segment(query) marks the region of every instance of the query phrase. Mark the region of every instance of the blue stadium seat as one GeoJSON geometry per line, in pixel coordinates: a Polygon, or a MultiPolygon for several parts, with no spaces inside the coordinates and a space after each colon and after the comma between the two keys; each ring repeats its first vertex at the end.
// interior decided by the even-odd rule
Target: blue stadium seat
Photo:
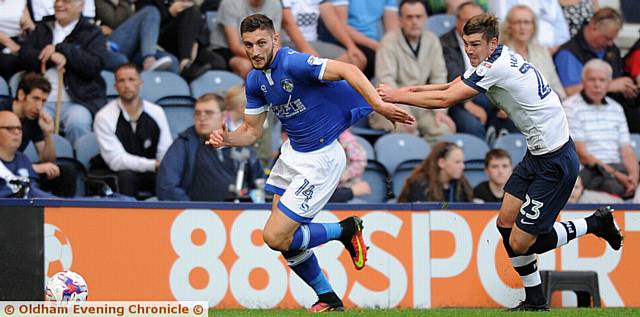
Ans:
{"type": "Polygon", "coordinates": [[[502,149],[508,152],[511,158],[512,162],[514,166],[520,162],[524,157],[525,153],[526,155],[527,148],[525,136],[520,133],[512,133],[500,137],[494,142],[493,148],[502,149]]]}
{"type": "Polygon", "coordinates": [[[207,11],[205,12],[207,23],[207,27],[212,33],[214,30],[214,28],[217,16],[217,11],[207,11]]]}
{"type": "Polygon", "coordinates": [[[181,133],[185,130],[193,125],[193,120],[194,108],[191,106],[164,106],[163,109],[168,119],[169,125],[173,139],[176,139],[177,135],[181,133]]]}
{"type": "Polygon", "coordinates": [[[370,128],[368,123],[368,119],[369,118],[365,117],[356,122],[351,128],[351,130],[354,134],[368,136],[381,136],[385,134],[386,133],[382,130],[374,129],[370,128]]]}
{"type": "Polygon", "coordinates": [[[143,72],[141,76],[144,82],[140,94],[143,99],[159,104],[162,104],[163,100],[173,98],[175,103],[175,99],[185,100],[192,100],[189,86],[185,80],[176,74],[170,72],[158,71],[153,71],[151,72],[143,72]]]}
{"type": "Polygon", "coordinates": [[[97,156],[100,152],[99,147],[95,133],[92,132],[77,139],[74,146],[76,151],[76,159],[84,166],[86,170],[89,170],[90,165],[90,161],[93,157],[97,156]]]}
{"type": "Polygon", "coordinates": [[[6,96],[10,97],[12,96],[8,83],[3,79],[5,78],[0,77],[0,96],[6,96]]]}
{"type": "Polygon", "coordinates": [[[406,161],[415,160],[422,161],[427,157],[431,150],[429,144],[423,139],[414,135],[403,133],[393,133],[382,136],[378,139],[374,146],[377,160],[385,167],[390,175],[393,175],[397,166],[406,161]]]}
{"type": "Polygon", "coordinates": [[[242,78],[235,74],[227,71],[207,71],[207,72],[191,82],[190,86],[192,93],[192,97],[197,98],[207,93],[222,93],[231,87],[237,85],[243,85],[244,82],[242,78]]]}
{"type": "Polygon", "coordinates": [[[109,100],[117,98],[119,94],[118,93],[115,89],[115,76],[113,72],[103,70],[102,72],[101,70],[101,76],[105,82],[106,88],[106,96],[109,100]]]}
{"type": "Polygon", "coordinates": [[[435,34],[439,37],[444,34],[448,32],[454,28],[456,24],[456,17],[452,15],[440,14],[436,14],[427,18],[427,22],[425,28],[429,31],[435,34]]]}
{"type": "Polygon", "coordinates": [[[21,71],[16,73],[10,78],[9,83],[9,85],[11,89],[11,96],[16,96],[17,94],[17,90],[20,82],[25,72],[23,71],[21,71]]]}
{"type": "Polygon", "coordinates": [[[377,161],[369,160],[367,166],[363,175],[363,179],[368,183],[371,189],[371,193],[369,195],[357,197],[367,203],[383,203],[390,197],[389,178],[388,174],[383,166],[379,163],[377,161]]]}
{"type": "Polygon", "coordinates": [[[640,134],[635,133],[631,133],[630,135],[631,141],[631,145],[635,152],[638,159],[640,160],[640,134]]]}
{"type": "Polygon", "coordinates": [[[29,159],[32,163],[35,163],[40,161],[39,157],[36,150],[35,145],[34,146],[33,142],[29,142],[29,143],[23,152],[29,159]]]}
{"type": "Polygon", "coordinates": [[[364,148],[367,153],[367,159],[370,160],[375,160],[375,151],[373,147],[369,141],[362,137],[357,135],[354,135],[354,136],[360,145],[364,148]]]}
{"type": "Polygon", "coordinates": [[[53,136],[54,146],[55,144],[56,156],[58,158],[67,158],[74,159],[74,152],[73,147],[69,141],[65,138],[59,135],[55,134],[53,136]]]}
{"type": "Polygon", "coordinates": [[[400,164],[396,169],[392,176],[392,182],[393,192],[396,198],[399,196],[404,185],[406,179],[413,171],[417,167],[422,163],[422,160],[409,160],[411,161],[406,161],[400,164]]]}
{"type": "Polygon", "coordinates": [[[489,146],[487,145],[485,141],[475,136],[470,134],[459,133],[450,134],[444,135],[439,138],[440,141],[446,141],[454,143],[459,146],[463,150],[465,163],[478,160],[483,162],[486,154],[489,150],[489,146]]]}
{"type": "Polygon", "coordinates": [[[472,188],[483,182],[488,180],[488,177],[484,171],[484,168],[480,169],[475,167],[469,168],[465,167],[464,176],[466,177],[470,184],[472,188]]]}

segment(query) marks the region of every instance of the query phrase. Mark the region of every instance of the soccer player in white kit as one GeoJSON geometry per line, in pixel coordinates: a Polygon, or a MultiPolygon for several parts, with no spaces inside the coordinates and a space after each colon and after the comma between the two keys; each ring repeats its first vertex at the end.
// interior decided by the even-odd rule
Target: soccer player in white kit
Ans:
{"type": "Polygon", "coordinates": [[[528,150],[522,162],[517,165],[505,186],[505,193],[497,221],[497,226],[512,265],[521,278],[525,289],[525,300],[511,310],[548,310],[548,304],[542,289],[540,276],[537,266],[537,255],[559,247],[578,237],[591,233],[606,240],[614,250],[619,250],[622,243],[622,236],[616,227],[609,207],[600,208],[587,218],[563,222],[555,222],[557,215],[567,202],[578,174],[579,163],[574,144],[569,135],[568,124],[560,100],[539,71],[522,57],[506,46],[498,44],[498,18],[489,14],[481,14],[470,19],[464,26],[463,39],[472,67],[461,76],[446,84],[414,86],[395,89],[382,85],[377,89],[384,101],[396,103],[408,104],[430,109],[445,108],[485,92],[495,105],[505,111],[526,138],[528,150]]]}

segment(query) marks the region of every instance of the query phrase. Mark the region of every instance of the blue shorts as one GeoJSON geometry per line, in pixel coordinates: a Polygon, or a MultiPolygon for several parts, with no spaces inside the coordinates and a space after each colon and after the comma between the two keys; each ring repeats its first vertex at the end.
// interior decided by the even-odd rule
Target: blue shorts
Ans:
{"type": "Polygon", "coordinates": [[[553,225],[559,213],[569,199],[579,172],[579,161],[573,140],[569,139],[563,146],[553,152],[541,155],[533,155],[528,151],[523,159],[515,168],[504,189],[508,193],[524,201],[516,220],[516,225],[525,232],[537,235],[548,233],[553,229],[553,225]]]}

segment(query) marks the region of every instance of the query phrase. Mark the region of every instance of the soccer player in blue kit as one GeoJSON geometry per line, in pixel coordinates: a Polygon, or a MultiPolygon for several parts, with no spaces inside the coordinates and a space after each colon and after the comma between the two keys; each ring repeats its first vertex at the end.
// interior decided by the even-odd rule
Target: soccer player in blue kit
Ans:
{"type": "Polygon", "coordinates": [[[311,221],[327,202],[333,193],[346,166],[345,154],[337,139],[340,134],[358,120],[375,110],[393,122],[412,124],[415,120],[410,114],[392,104],[383,102],[372,85],[357,67],[353,65],[300,53],[287,47],[279,48],[279,34],[275,32],[272,21],[265,15],[257,14],[246,17],[241,23],[240,32],[246,53],[255,68],[247,75],[246,84],[247,102],[243,125],[229,133],[224,126],[212,133],[206,143],[216,148],[227,146],[247,146],[255,143],[262,134],[262,129],[268,110],[273,111],[280,121],[289,138],[281,147],[281,154],[271,172],[264,188],[274,194],[272,211],[263,231],[263,239],[269,247],[282,253],[291,269],[318,294],[318,301],[308,310],[312,312],[343,310],[342,301],[335,293],[320,268],[312,249],[331,240],[339,240],[348,251],[357,271],[365,266],[367,249],[362,237],[362,219],[353,216],[336,223],[312,223],[311,221]]]}
{"type": "Polygon", "coordinates": [[[415,86],[396,89],[381,85],[378,90],[385,101],[429,108],[445,108],[484,92],[500,108],[505,111],[526,138],[528,150],[522,161],[516,166],[504,189],[505,193],[497,220],[498,230],[503,238],[503,243],[512,265],[520,276],[525,289],[525,300],[511,310],[548,310],[547,301],[543,292],[537,264],[537,254],[541,254],[566,244],[571,240],[590,233],[604,239],[615,251],[621,248],[622,236],[614,223],[611,209],[607,207],[601,208],[589,217],[570,221],[554,222],[570,196],[578,174],[579,163],[574,142],[570,138],[567,120],[560,100],[539,71],[509,47],[498,44],[498,18],[488,14],[482,14],[471,18],[463,27],[465,50],[473,67],[448,84],[415,86]]]}

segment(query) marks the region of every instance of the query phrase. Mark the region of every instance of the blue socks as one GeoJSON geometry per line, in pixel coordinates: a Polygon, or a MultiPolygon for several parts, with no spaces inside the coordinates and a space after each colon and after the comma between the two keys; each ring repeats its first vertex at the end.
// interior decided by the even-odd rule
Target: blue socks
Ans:
{"type": "Polygon", "coordinates": [[[292,242],[289,247],[289,251],[310,249],[323,244],[329,241],[338,239],[342,232],[342,226],[338,223],[309,223],[307,224],[301,224],[294,234],[292,242]]]}
{"type": "Polygon", "coordinates": [[[342,233],[342,226],[338,223],[309,223],[307,224],[301,224],[294,234],[293,239],[288,251],[282,253],[288,264],[295,273],[306,283],[311,286],[317,295],[333,292],[331,285],[322,271],[314,254],[310,249],[330,241],[339,239],[342,233]]]}

